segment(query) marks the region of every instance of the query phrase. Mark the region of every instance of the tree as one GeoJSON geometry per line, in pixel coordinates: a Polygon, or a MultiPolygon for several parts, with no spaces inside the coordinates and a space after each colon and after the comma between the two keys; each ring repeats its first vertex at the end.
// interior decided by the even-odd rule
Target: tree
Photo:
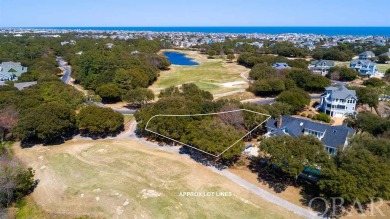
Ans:
{"type": "Polygon", "coordinates": [[[301,110],[306,106],[310,104],[310,98],[309,94],[302,90],[298,89],[293,89],[282,92],[276,99],[278,102],[282,102],[287,104],[290,105],[293,112],[297,112],[301,110]]]}
{"type": "Polygon", "coordinates": [[[100,86],[96,89],[96,93],[102,98],[103,102],[112,103],[113,103],[117,102],[121,100],[122,92],[122,91],[119,87],[118,89],[118,85],[114,83],[109,83],[100,86]]]}
{"type": "Polygon", "coordinates": [[[390,58],[387,56],[380,56],[379,55],[378,60],[377,62],[381,64],[386,64],[389,60],[390,62],[390,58]]]}
{"type": "Polygon", "coordinates": [[[123,115],[118,112],[113,111],[111,108],[103,108],[93,105],[81,109],[77,116],[77,123],[80,130],[83,135],[96,137],[97,136],[102,137],[109,135],[114,135],[118,133],[123,127],[124,120],[123,115]]]}
{"type": "Polygon", "coordinates": [[[30,168],[26,168],[17,160],[10,154],[6,151],[2,151],[0,158],[0,207],[9,207],[12,202],[19,200],[30,192],[35,182],[34,179],[34,171],[30,168]]]}
{"type": "Polygon", "coordinates": [[[230,54],[227,55],[227,58],[229,61],[230,62],[234,61],[232,60],[235,59],[235,55],[230,53],[230,54]]]}
{"type": "Polygon", "coordinates": [[[386,85],[386,83],[382,80],[378,78],[370,78],[366,80],[363,83],[363,85],[373,87],[382,87],[386,85]]]}
{"type": "Polygon", "coordinates": [[[212,58],[218,53],[214,50],[209,50],[208,52],[209,58],[212,58]]]}
{"type": "Polygon", "coordinates": [[[357,88],[356,92],[357,96],[359,102],[363,104],[368,104],[372,109],[373,107],[375,108],[378,106],[379,102],[378,98],[379,94],[379,93],[375,88],[369,87],[360,87],[362,88],[357,88]]]}
{"type": "Polygon", "coordinates": [[[372,197],[381,197],[385,199],[388,199],[390,195],[390,180],[389,161],[374,155],[366,149],[359,147],[352,146],[340,152],[336,155],[334,165],[327,167],[321,169],[321,179],[319,182],[319,186],[324,195],[328,198],[335,197],[342,197],[346,203],[346,205],[351,204],[357,199],[364,204],[370,202],[372,197]]]}
{"type": "Polygon", "coordinates": [[[129,102],[141,105],[142,106],[147,104],[148,102],[149,101],[154,100],[155,97],[153,91],[149,89],[145,88],[135,88],[137,89],[129,90],[122,98],[123,101],[129,102]]]}
{"type": "Polygon", "coordinates": [[[74,134],[76,130],[76,120],[74,111],[70,108],[67,105],[55,102],[50,102],[52,103],[47,103],[32,109],[28,113],[24,113],[20,115],[20,119],[18,123],[14,128],[13,131],[16,137],[23,141],[38,140],[42,141],[46,144],[55,142],[62,141],[66,138],[74,134]]]}
{"type": "Polygon", "coordinates": [[[270,66],[269,66],[262,64],[256,64],[251,70],[249,74],[250,78],[251,78],[254,80],[258,80],[267,79],[275,77],[276,74],[276,70],[270,66]]]}
{"type": "Polygon", "coordinates": [[[119,85],[120,89],[128,90],[133,89],[139,87],[147,87],[148,85],[149,80],[147,76],[148,75],[143,74],[139,69],[132,69],[128,70],[122,69],[117,69],[119,70],[115,71],[114,82],[119,85]]]}
{"type": "Polygon", "coordinates": [[[273,137],[267,138],[261,142],[261,150],[267,154],[268,154],[270,164],[274,165],[283,172],[289,176],[297,180],[299,175],[306,167],[310,167],[313,169],[320,168],[326,164],[327,164],[327,159],[325,159],[328,155],[324,149],[324,145],[316,138],[312,136],[307,136],[303,135],[295,138],[289,136],[277,137],[273,137]]]}
{"type": "Polygon", "coordinates": [[[330,67],[327,77],[328,77],[333,80],[347,81],[351,81],[355,80],[358,76],[358,72],[356,70],[349,68],[345,66],[336,66],[331,68],[330,67]]]}

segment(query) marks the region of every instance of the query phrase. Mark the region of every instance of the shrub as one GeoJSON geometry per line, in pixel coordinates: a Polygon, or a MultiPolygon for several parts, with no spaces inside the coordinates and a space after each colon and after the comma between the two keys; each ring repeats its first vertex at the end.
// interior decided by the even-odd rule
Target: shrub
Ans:
{"type": "Polygon", "coordinates": [[[313,115],[312,114],[308,114],[307,117],[308,118],[312,119],[313,117],[313,115]]]}
{"type": "Polygon", "coordinates": [[[320,114],[315,115],[314,119],[317,120],[322,121],[328,123],[331,121],[331,117],[328,115],[324,113],[320,113],[320,114]]]}
{"type": "Polygon", "coordinates": [[[302,113],[301,115],[302,117],[306,117],[307,116],[306,113],[302,113]]]}

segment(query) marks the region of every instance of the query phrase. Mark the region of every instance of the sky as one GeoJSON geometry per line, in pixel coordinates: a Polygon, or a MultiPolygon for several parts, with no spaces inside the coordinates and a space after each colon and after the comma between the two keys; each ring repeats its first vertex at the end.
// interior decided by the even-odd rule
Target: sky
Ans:
{"type": "Polygon", "coordinates": [[[143,26],[390,26],[390,0],[180,0],[65,0],[0,0],[0,27],[68,27],[99,26],[126,26],[130,27],[143,26]]]}

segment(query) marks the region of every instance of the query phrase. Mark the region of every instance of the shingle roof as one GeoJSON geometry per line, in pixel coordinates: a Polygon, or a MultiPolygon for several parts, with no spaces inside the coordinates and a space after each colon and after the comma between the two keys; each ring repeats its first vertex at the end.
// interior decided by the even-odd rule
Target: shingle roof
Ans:
{"type": "Polygon", "coordinates": [[[281,136],[288,134],[293,137],[297,137],[304,134],[304,130],[307,129],[314,131],[320,132],[324,133],[324,137],[321,140],[325,145],[333,147],[337,147],[343,145],[346,141],[349,135],[353,135],[355,132],[354,130],[346,126],[332,126],[325,124],[314,122],[310,120],[300,118],[296,118],[285,114],[282,118],[282,123],[281,128],[277,128],[277,120],[273,119],[269,119],[266,124],[266,127],[270,130],[272,135],[281,136]],[[282,131],[286,128],[286,133],[282,131]]]}
{"type": "Polygon", "coordinates": [[[326,66],[334,66],[334,62],[333,61],[323,60],[315,60],[311,62],[311,65],[313,65],[317,67],[326,66]]]}
{"type": "Polygon", "coordinates": [[[362,60],[358,59],[360,60],[352,60],[350,64],[354,65],[359,64],[368,65],[366,66],[371,65],[375,65],[375,63],[374,63],[369,60],[362,60]]]}
{"type": "Polygon", "coordinates": [[[338,87],[326,87],[326,91],[330,91],[333,98],[338,99],[345,99],[353,97],[353,98],[357,99],[356,95],[356,91],[354,90],[350,90],[345,87],[345,86],[342,86],[338,87]]]}
{"type": "Polygon", "coordinates": [[[375,57],[375,54],[371,51],[366,51],[358,55],[361,56],[363,55],[368,56],[375,57]]]}

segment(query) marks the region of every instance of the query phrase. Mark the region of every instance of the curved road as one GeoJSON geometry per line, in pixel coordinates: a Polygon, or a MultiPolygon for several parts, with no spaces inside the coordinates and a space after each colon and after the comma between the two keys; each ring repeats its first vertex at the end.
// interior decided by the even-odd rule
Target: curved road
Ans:
{"type": "MultiPolygon", "coordinates": [[[[66,64],[62,57],[57,57],[57,61],[60,68],[61,66],[65,71],[64,75],[61,77],[61,81],[66,84],[70,84],[69,83],[71,79],[71,66],[66,64]]],[[[113,110],[122,114],[133,114],[138,110],[124,109],[110,108],[113,109],[113,110]]],[[[109,108],[102,103],[94,102],[88,99],[88,101],[92,103],[97,106],[107,108],[105,107],[109,108]]],[[[74,86],[76,89],[82,92],[87,95],[84,91],[79,89],[78,87],[74,86]]]]}

